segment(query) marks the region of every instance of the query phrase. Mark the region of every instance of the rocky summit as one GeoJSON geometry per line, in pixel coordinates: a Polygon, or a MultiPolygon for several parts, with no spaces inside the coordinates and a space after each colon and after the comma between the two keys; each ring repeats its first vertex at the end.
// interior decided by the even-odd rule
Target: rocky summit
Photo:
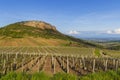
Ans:
{"type": "Polygon", "coordinates": [[[26,26],[29,26],[39,28],[44,30],[45,29],[50,29],[56,31],[57,31],[55,26],[52,25],[48,23],[41,21],[25,21],[20,23],[26,26]]]}

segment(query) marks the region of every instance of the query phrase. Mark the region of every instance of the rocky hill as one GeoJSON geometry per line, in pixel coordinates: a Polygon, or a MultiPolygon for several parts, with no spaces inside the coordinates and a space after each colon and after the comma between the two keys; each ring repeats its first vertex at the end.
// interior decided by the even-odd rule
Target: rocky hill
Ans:
{"type": "Polygon", "coordinates": [[[86,42],[80,39],[79,39],[63,34],[56,29],[56,27],[48,23],[41,21],[21,21],[23,22],[19,22],[7,25],[7,26],[0,28],[0,45],[2,46],[6,45],[7,46],[34,46],[32,45],[37,46],[47,46],[45,45],[50,46],[73,46],[86,47],[93,46],[91,47],[96,47],[97,45],[86,42]]]}
{"type": "Polygon", "coordinates": [[[25,22],[20,22],[20,24],[27,26],[35,27],[37,28],[44,29],[42,30],[48,29],[52,30],[57,31],[55,26],[52,26],[51,24],[41,21],[23,21],[25,22]]]}

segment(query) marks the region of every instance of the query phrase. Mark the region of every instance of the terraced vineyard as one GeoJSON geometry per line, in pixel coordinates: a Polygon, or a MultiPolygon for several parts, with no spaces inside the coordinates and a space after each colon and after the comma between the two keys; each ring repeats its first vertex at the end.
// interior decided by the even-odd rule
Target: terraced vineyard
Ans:
{"type": "Polygon", "coordinates": [[[107,55],[112,56],[110,57],[120,58],[120,51],[118,50],[104,50],[104,53],[107,55]]]}
{"type": "Polygon", "coordinates": [[[0,47],[0,72],[1,74],[5,74],[12,71],[19,72],[24,72],[32,74],[33,73],[43,71],[52,75],[53,74],[60,72],[66,73],[70,73],[78,75],[85,75],[89,73],[102,71],[113,70],[117,71],[120,66],[120,62],[119,58],[111,57],[112,56],[104,57],[97,57],[94,52],[94,49],[92,48],[87,48],[69,47],[0,47]]]}

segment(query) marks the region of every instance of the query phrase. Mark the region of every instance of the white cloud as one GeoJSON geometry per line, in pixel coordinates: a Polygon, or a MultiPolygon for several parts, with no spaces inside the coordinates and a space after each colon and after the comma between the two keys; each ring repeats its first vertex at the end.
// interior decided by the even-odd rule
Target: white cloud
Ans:
{"type": "Polygon", "coordinates": [[[71,30],[66,34],[73,35],[82,34],[86,34],[91,35],[92,34],[96,35],[99,34],[97,35],[102,34],[112,34],[110,35],[115,34],[117,35],[120,34],[120,28],[117,29],[112,30],[100,31],[79,31],[75,30],[71,30]]]}
{"type": "Polygon", "coordinates": [[[106,31],[107,34],[111,34],[114,33],[110,30],[106,31]]]}
{"type": "Polygon", "coordinates": [[[110,34],[120,34],[120,28],[113,30],[109,30],[105,33],[110,34]]]}
{"type": "Polygon", "coordinates": [[[117,34],[120,34],[120,28],[118,30],[117,28],[114,32],[117,34]]]}
{"type": "Polygon", "coordinates": [[[79,34],[79,31],[73,30],[72,30],[67,33],[71,35],[74,34],[79,34]]]}

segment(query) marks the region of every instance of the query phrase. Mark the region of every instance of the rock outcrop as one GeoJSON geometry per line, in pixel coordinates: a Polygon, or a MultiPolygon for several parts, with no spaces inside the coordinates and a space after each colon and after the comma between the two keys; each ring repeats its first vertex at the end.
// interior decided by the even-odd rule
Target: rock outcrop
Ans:
{"type": "Polygon", "coordinates": [[[44,30],[45,29],[50,29],[56,31],[57,31],[55,26],[52,25],[48,23],[41,21],[26,21],[21,23],[24,25],[34,27],[39,28],[44,30]]]}

